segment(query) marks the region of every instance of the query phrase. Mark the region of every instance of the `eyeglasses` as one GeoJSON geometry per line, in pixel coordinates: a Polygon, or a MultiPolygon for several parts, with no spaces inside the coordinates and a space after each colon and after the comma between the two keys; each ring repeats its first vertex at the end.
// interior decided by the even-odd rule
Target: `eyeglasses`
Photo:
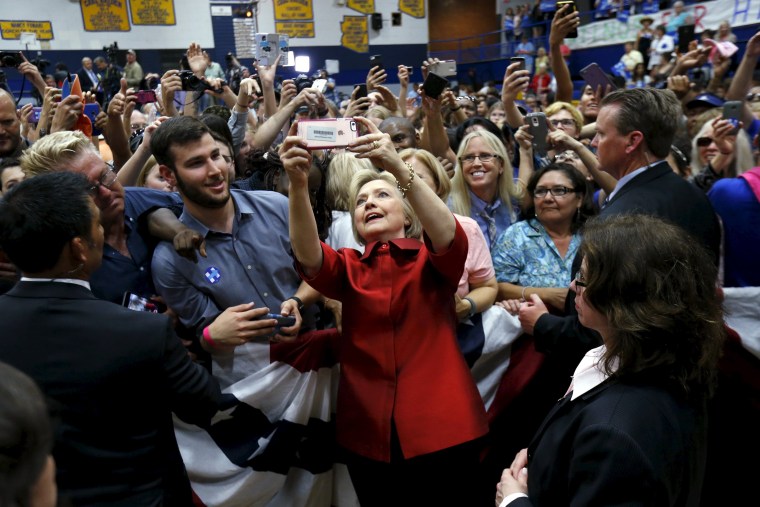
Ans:
{"type": "Polygon", "coordinates": [[[760,101],[760,93],[748,93],[745,98],[746,102],[751,102],[760,101]]]}
{"type": "Polygon", "coordinates": [[[573,281],[575,284],[577,289],[577,293],[583,292],[582,291],[587,285],[586,281],[582,280],[582,275],[579,271],[578,273],[573,281]]]}
{"type": "Polygon", "coordinates": [[[533,195],[536,198],[545,198],[549,192],[553,197],[560,197],[565,195],[571,192],[576,192],[576,189],[563,186],[559,186],[550,188],[545,188],[539,187],[534,190],[533,195]]]}
{"type": "Polygon", "coordinates": [[[571,163],[575,161],[580,159],[579,155],[573,151],[566,151],[556,155],[553,162],[569,162],[571,163]]]}
{"type": "Polygon", "coordinates": [[[113,168],[112,164],[106,164],[107,166],[106,170],[102,174],[95,183],[87,187],[87,192],[92,195],[97,195],[98,191],[101,186],[106,188],[110,190],[112,186],[117,180],[117,175],[113,168]]]}
{"type": "Polygon", "coordinates": [[[696,143],[698,147],[706,147],[711,146],[709,145],[713,143],[713,139],[709,137],[701,137],[697,138],[696,143]]]}
{"type": "Polygon", "coordinates": [[[566,119],[558,119],[550,120],[551,125],[555,127],[559,126],[560,125],[567,127],[575,126],[575,121],[572,119],[568,119],[564,118],[566,119]]]}
{"type": "Polygon", "coordinates": [[[461,160],[466,164],[470,164],[474,163],[475,159],[479,159],[483,163],[487,163],[491,161],[495,158],[500,158],[499,155],[487,153],[484,153],[476,155],[468,155],[464,156],[461,160]]]}

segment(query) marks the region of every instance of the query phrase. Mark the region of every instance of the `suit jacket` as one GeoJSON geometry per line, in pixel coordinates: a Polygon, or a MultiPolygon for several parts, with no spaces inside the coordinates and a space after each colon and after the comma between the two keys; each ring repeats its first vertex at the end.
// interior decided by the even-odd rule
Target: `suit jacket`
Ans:
{"type": "MultiPolygon", "coordinates": [[[[98,85],[98,81],[93,82],[86,70],[87,69],[81,68],[77,72],[77,74],[83,92],[90,91],[98,85]]],[[[93,68],[93,73],[97,76],[97,71],[93,68]]]]}
{"type": "Polygon", "coordinates": [[[630,506],[698,506],[705,466],[707,440],[706,433],[707,421],[705,405],[691,406],[659,385],[635,384],[609,379],[571,402],[569,397],[561,399],[546,418],[528,448],[528,480],[529,498],[521,498],[511,502],[509,507],[578,505],[591,506],[625,505],[630,506]]]}
{"type": "Polygon", "coordinates": [[[191,361],[166,316],[136,312],[96,298],[84,287],[68,283],[22,281],[0,298],[0,320],[3,324],[3,338],[0,342],[0,359],[20,369],[34,378],[48,399],[56,425],[54,451],[57,467],[57,482],[61,498],[70,499],[74,505],[159,505],[171,493],[163,480],[169,461],[177,465],[176,442],[172,429],[171,412],[191,424],[206,425],[215,412],[221,395],[218,385],[207,372],[191,361]]]}

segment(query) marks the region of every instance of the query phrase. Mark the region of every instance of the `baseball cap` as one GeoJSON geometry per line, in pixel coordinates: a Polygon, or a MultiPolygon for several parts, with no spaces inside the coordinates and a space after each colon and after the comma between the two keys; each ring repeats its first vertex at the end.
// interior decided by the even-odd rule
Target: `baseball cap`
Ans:
{"type": "Polygon", "coordinates": [[[720,107],[724,105],[724,100],[717,96],[711,93],[703,93],[698,95],[693,99],[689,101],[686,105],[687,108],[698,107],[720,107]]]}
{"type": "Polygon", "coordinates": [[[132,49],[128,49],[126,53],[136,55],[136,52],[132,49]]]}

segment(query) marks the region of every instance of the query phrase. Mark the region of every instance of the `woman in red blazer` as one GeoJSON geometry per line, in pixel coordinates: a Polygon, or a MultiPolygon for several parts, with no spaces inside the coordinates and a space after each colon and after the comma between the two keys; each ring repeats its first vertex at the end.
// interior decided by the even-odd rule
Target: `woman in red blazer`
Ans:
{"type": "Polygon", "coordinates": [[[337,441],[346,452],[349,471],[361,505],[466,505],[479,460],[479,440],[488,430],[484,406],[457,343],[454,298],[469,248],[465,233],[446,206],[397,154],[389,135],[382,133],[365,118],[354,118],[368,132],[351,143],[348,149],[386,171],[364,170],[355,175],[351,187],[355,235],[366,247],[364,253],[351,249],[334,250],[320,242],[309,201],[307,179],[311,156],[293,126],[279,153],[290,180],[290,225],[292,246],[302,278],[320,292],[343,303],[343,334],[339,346],[341,370],[337,407],[337,441]],[[424,229],[424,242],[418,239],[424,229]]]}

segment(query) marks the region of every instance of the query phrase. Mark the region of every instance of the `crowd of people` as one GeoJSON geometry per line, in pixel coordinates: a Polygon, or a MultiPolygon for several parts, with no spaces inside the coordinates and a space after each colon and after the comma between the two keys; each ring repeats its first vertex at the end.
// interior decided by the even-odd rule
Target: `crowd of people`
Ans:
{"type": "MultiPolygon", "coordinates": [[[[114,88],[105,91],[89,57],[82,61],[82,94],[64,97],[27,61],[18,66],[44,97],[40,117],[0,89],[0,318],[0,506],[9,505],[351,505],[714,505],[747,501],[758,466],[729,467],[738,449],[758,451],[760,359],[740,345],[721,308],[721,289],[760,286],[751,246],[760,242],[760,179],[755,69],[760,53],[760,31],[750,38],[734,69],[696,40],[687,52],[676,52],[660,87],[642,77],[633,86],[585,87],[577,102],[563,48],[566,35],[579,26],[579,14],[564,4],[550,21],[547,50],[536,52],[536,65],[507,64],[500,87],[461,85],[434,98],[410,83],[408,67],[398,65],[399,94],[386,87],[387,70],[375,66],[348,99],[287,79],[278,84],[277,63],[229,76],[194,42],[178,67],[162,74],[153,100],[137,100],[145,78],[132,50],[114,88]],[[314,150],[299,133],[299,123],[351,117],[357,134],[339,146],[314,150]],[[491,336],[507,334],[510,324],[518,330],[500,358],[498,395],[484,394],[480,380],[487,375],[473,366],[491,336]],[[256,411],[243,402],[285,357],[292,365],[256,411]],[[234,466],[272,473],[231,501],[229,472],[234,466]],[[346,467],[350,495],[303,476],[331,471],[336,464],[346,467]],[[295,373],[315,370],[328,381],[297,392],[295,373]],[[222,460],[198,451],[201,440],[225,449],[222,460]],[[84,107],[104,94],[103,110],[90,121],[84,107]],[[724,118],[723,104],[739,101],[739,119],[724,118]],[[234,432],[250,432],[250,442],[236,448],[234,432]],[[514,392],[507,405],[491,401],[507,392],[514,392]],[[710,80],[695,78],[711,62],[710,80]]],[[[627,43],[625,66],[644,66],[627,43]]],[[[437,59],[422,62],[424,76],[437,59]]]]}

